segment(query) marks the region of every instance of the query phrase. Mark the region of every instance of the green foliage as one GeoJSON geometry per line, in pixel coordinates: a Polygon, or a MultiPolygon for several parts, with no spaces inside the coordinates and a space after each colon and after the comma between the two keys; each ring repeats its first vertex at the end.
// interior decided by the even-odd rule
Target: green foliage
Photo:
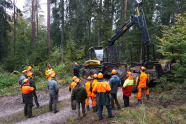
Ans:
{"type": "Polygon", "coordinates": [[[158,37],[156,37],[160,42],[159,46],[159,50],[157,50],[169,59],[174,59],[178,60],[183,61],[183,57],[184,59],[186,55],[186,32],[185,34],[186,26],[186,14],[185,12],[184,16],[178,16],[176,19],[176,20],[175,24],[170,26],[171,27],[165,26],[163,26],[162,34],[163,34],[162,38],[158,37]]]}

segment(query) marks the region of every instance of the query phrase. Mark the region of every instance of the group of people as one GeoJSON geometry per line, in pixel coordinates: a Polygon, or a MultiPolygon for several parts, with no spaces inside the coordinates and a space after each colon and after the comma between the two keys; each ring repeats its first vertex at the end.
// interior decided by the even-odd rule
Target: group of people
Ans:
{"type": "MultiPolygon", "coordinates": [[[[109,81],[107,81],[103,78],[103,74],[101,73],[95,74],[91,77],[92,76],[88,76],[87,81],[84,85],[85,86],[81,85],[81,81],[79,77],[75,76],[72,78],[73,82],[71,83],[69,87],[69,91],[71,92],[71,106],[72,110],[76,110],[76,106],[78,111],[77,114],[78,119],[80,119],[81,118],[80,113],[80,103],[82,107],[83,118],[84,117],[86,116],[85,109],[85,105],[87,109],[88,112],[90,110],[89,101],[93,101],[92,102],[93,113],[98,111],[97,115],[101,121],[104,118],[102,116],[103,106],[106,106],[108,113],[108,118],[112,118],[115,116],[112,112],[115,108],[114,103],[116,103],[118,109],[121,109],[120,103],[118,101],[117,97],[117,93],[119,88],[122,87],[123,97],[124,103],[124,107],[128,107],[129,105],[129,98],[131,95],[134,82],[133,77],[131,72],[127,72],[127,77],[122,86],[120,78],[117,75],[116,69],[112,69],[112,76],[109,81]]],[[[24,110],[24,115],[29,117],[30,118],[36,116],[32,114],[33,100],[34,97],[35,103],[37,108],[41,108],[38,102],[36,91],[36,87],[35,83],[33,79],[34,78],[34,74],[31,70],[33,69],[30,65],[27,70],[24,70],[22,75],[20,76],[19,81],[19,85],[22,90],[22,96],[24,105],[25,103],[24,110]]],[[[48,65],[45,74],[47,78],[47,86],[49,93],[50,98],[49,101],[49,111],[53,110],[54,114],[58,112],[57,107],[59,87],[56,78],[57,74],[52,70],[51,65],[48,65]],[[52,106],[53,104],[53,108],[52,110],[52,106]]],[[[149,78],[145,72],[145,67],[141,67],[141,74],[137,77],[136,82],[137,87],[138,91],[138,103],[141,103],[141,93],[142,89],[145,89],[145,94],[146,92],[147,99],[149,99],[149,90],[147,86],[148,81],[149,83],[149,78]]]]}
{"type": "MultiPolygon", "coordinates": [[[[85,115],[86,117],[85,109],[85,105],[87,109],[88,112],[90,109],[89,103],[90,99],[92,101],[92,105],[93,111],[94,112],[98,111],[97,115],[98,115],[100,121],[104,118],[102,116],[103,106],[106,106],[108,113],[108,118],[112,118],[115,116],[112,112],[115,108],[114,103],[116,103],[118,109],[121,109],[120,103],[118,101],[117,97],[117,93],[119,88],[122,87],[123,97],[124,103],[124,107],[128,107],[129,105],[129,98],[131,95],[134,82],[133,77],[131,72],[127,72],[127,77],[122,86],[120,78],[117,76],[117,72],[114,68],[112,71],[112,76],[109,81],[104,80],[103,75],[102,73],[95,74],[91,77],[92,76],[88,76],[87,81],[84,85],[85,86],[81,85],[81,79],[76,76],[72,77],[73,81],[69,87],[69,91],[71,92],[71,104],[72,110],[76,110],[76,105],[78,110],[77,117],[79,120],[80,118],[80,103],[82,107],[83,118],[85,115]]],[[[146,68],[142,66],[140,69],[141,73],[137,78],[136,80],[136,84],[138,91],[138,103],[142,103],[141,100],[141,90],[144,89],[148,100],[149,98],[149,90],[147,86],[148,81],[149,83],[149,78],[147,74],[145,72],[146,68]]]]}
{"type": "MultiPolygon", "coordinates": [[[[20,76],[19,81],[19,85],[22,90],[22,95],[23,103],[25,104],[24,109],[24,115],[29,117],[28,118],[36,117],[32,113],[32,107],[34,106],[33,103],[33,97],[35,101],[35,103],[37,108],[41,108],[41,107],[38,102],[36,91],[36,87],[35,83],[33,79],[34,77],[34,73],[30,70],[32,70],[32,67],[30,65],[27,70],[22,71],[23,74],[20,76]]],[[[47,78],[47,86],[49,93],[50,97],[49,102],[49,111],[52,111],[52,103],[53,105],[53,112],[56,113],[58,112],[57,107],[58,97],[58,93],[59,89],[57,79],[56,81],[56,76],[57,74],[52,70],[51,65],[48,65],[47,68],[48,68],[45,72],[45,74],[47,78]]]]}

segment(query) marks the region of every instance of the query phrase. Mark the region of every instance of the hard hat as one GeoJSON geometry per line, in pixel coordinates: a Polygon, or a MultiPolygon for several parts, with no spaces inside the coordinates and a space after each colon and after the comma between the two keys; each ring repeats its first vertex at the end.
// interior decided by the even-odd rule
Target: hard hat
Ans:
{"type": "Polygon", "coordinates": [[[78,77],[75,81],[75,83],[79,83],[80,81],[80,79],[78,77]]]}
{"type": "Polygon", "coordinates": [[[27,78],[22,81],[24,83],[30,82],[29,79],[27,79],[27,78]]]}
{"type": "Polygon", "coordinates": [[[33,77],[33,73],[28,73],[27,76],[31,78],[33,77]]]}
{"type": "Polygon", "coordinates": [[[56,77],[56,74],[53,70],[50,75],[52,78],[56,77]]]}
{"type": "Polygon", "coordinates": [[[132,73],[131,72],[127,72],[127,75],[132,76],[132,73]]]}
{"type": "Polygon", "coordinates": [[[98,78],[103,78],[103,74],[101,73],[99,73],[98,76],[98,78]]]}
{"type": "Polygon", "coordinates": [[[97,78],[97,74],[94,74],[93,77],[96,78],[97,78]]]}
{"type": "Polygon", "coordinates": [[[22,73],[27,73],[27,70],[23,70],[22,73]]]}
{"type": "Polygon", "coordinates": [[[29,72],[32,68],[31,66],[28,66],[28,67],[29,72]]]}
{"type": "Polygon", "coordinates": [[[91,79],[90,75],[87,79],[87,80],[91,80],[91,79]]]}
{"type": "Polygon", "coordinates": [[[116,70],[114,68],[112,71],[112,74],[116,74],[116,70]]]}
{"type": "Polygon", "coordinates": [[[75,75],[72,79],[75,81],[77,78],[75,75]]]}
{"type": "Polygon", "coordinates": [[[51,68],[51,67],[50,63],[47,67],[47,68],[51,68]]]}
{"type": "Polygon", "coordinates": [[[142,71],[145,71],[146,69],[143,65],[141,68],[142,71]]]}

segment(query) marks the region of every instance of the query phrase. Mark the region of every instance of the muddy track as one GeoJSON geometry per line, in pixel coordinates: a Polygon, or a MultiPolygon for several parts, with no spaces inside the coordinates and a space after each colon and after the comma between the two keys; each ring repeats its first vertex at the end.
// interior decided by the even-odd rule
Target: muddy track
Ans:
{"type": "MultiPolygon", "coordinates": [[[[59,110],[59,112],[55,114],[52,112],[48,112],[44,114],[36,116],[36,117],[30,119],[24,120],[20,122],[17,122],[17,124],[23,124],[27,123],[38,124],[44,123],[47,124],[63,122],[68,118],[71,117],[77,113],[77,110],[71,110],[70,102],[70,92],[68,91],[68,87],[64,87],[66,88],[60,88],[59,91],[59,101],[62,102],[67,102],[69,105],[59,110]]],[[[12,96],[4,97],[0,98],[0,118],[14,114],[14,113],[23,112],[24,106],[24,104],[21,104],[22,100],[21,94],[16,96],[12,96]]],[[[41,106],[46,105],[49,103],[49,96],[48,91],[45,91],[37,93],[38,97],[38,100],[41,106]]],[[[118,92],[118,97],[120,97],[122,96],[122,92],[120,88],[118,92]]],[[[86,81],[82,81],[82,86],[85,82],[86,81]]],[[[91,104],[90,105],[91,107],[91,104]]]]}

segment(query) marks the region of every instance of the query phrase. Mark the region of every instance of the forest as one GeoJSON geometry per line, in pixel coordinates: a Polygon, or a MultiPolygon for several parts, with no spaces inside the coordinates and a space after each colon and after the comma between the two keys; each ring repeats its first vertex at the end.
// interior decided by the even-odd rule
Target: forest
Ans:
{"type": "MultiPolygon", "coordinates": [[[[140,105],[136,104],[137,98],[137,94],[132,94],[131,101],[131,108],[122,108],[121,111],[115,110],[115,118],[110,120],[104,117],[103,121],[98,121],[96,113],[90,112],[82,121],[77,121],[69,106],[70,102],[70,93],[67,88],[72,81],[74,64],[83,65],[89,58],[89,50],[93,47],[106,47],[110,38],[117,33],[123,25],[131,20],[131,16],[136,14],[136,8],[134,4],[134,0],[47,0],[44,4],[42,0],[25,0],[23,10],[17,6],[18,0],[0,0],[0,104],[0,123],[43,123],[88,123],[92,122],[104,124],[109,123],[170,123],[170,120],[180,124],[185,123],[186,83],[186,0],[136,0],[144,3],[141,6],[143,9],[151,42],[149,48],[149,61],[157,61],[163,66],[167,61],[172,63],[170,72],[155,80],[156,87],[150,88],[151,101],[149,102],[144,100],[144,104],[140,105]],[[27,120],[23,114],[23,105],[20,104],[21,98],[21,89],[19,88],[18,81],[22,73],[28,66],[32,66],[32,70],[34,74],[34,81],[36,82],[38,97],[42,107],[41,109],[33,109],[33,113],[36,113],[37,119],[33,120],[27,120]],[[47,80],[45,74],[46,69],[49,64],[56,73],[58,84],[60,88],[59,97],[60,102],[58,103],[59,115],[54,117],[50,112],[47,116],[48,110],[48,101],[47,80]],[[42,6],[46,6],[47,19],[45,18],[42,6]],[[70,115],[65,115],[66,112],[70,115]]],[[[130,62],[140,62],[145,59],[145,46],[142,40],[142,33],[138,25],[133,25],[129,30],[116,40],[114,47],[118,48],[119,53],[120,63],[126,67],[130,67],[130,62]]],[[[123,102],[122,93],[118,93],[119,103],[123,102]]],[[[81,81],[85,84],[86,80],[81,76],[81,81]]],[[[102,113],[106,114],[106,110],[102,113]]],[[[80,74],[82,73],[80,68],[80,74]]]]}
{"type": "MultiPolygon", "coordinates": [[[[107,45],[107,41],[119,30],[122,25],[130,20],[130,16],[135,13],[134,1],[120,0],[48,0],[46,5],[47,7],[47,24],[44,24],[46,21],[41,11],[40,0],[26,0],[23,11],[16,7],[15,1],[7,0],[1,0],[0,5],[0,73],[1,77],[0,82],[0,87],[3,88],[13,85],[12,81],[15,81],[17,77],[16,74],[20,74],[21,71],[25,69],[30,65],[34,68],[34,72],[38,79],[42,79],[46,68],[47,64],[51,64],[56,70],[61,78],[67,77],[72,75],[72,68],[75,62],[82,65],[87,58],[88,60],[88,48],[95,46],[101,46],[105,47],[107,45]],[[9,75],[13,75],[9,79],[9,75]],[[9,9],[12,13],[8,12],[9,9]]],[[[185,59],[186,54],[185,50],[186,46],[185,34],[185,16],[186,4],[184,0],[173,0],[169,1],[165,0],[143,0],[143,7],[151,40],[150,51],[150,60],[154,60],[153,48],[155,52],[156,60],[165,60],[163,59],[179,62],[180,64],[177,68],[178,72],[177,73],[178,76],[185,72],[185,59]]],[[[133,61],[139,61],[144,59],[144,45],[141,40],[141,33],[138,26],[134,25],[133,27],[117,40],[114,46],[120,46],[120,52],[121,62],[124,63],[130,60],[130,54],[129,49],[132,44],[133,48],[133,61]]]]}

